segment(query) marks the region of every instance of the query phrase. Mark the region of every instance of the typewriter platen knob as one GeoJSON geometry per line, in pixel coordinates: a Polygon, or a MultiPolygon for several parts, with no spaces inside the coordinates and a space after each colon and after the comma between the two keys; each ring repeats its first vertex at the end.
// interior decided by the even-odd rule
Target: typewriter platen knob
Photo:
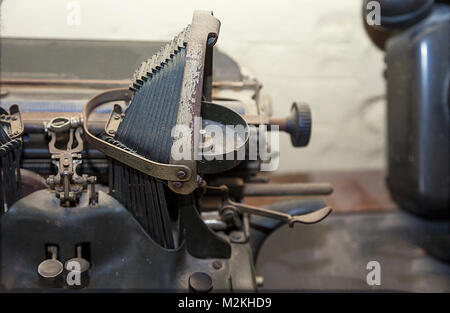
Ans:
{"type": "Polygon", "coordinates": [[[293,146],[298,147],[303,147],[308,145],[310,139],[311,133],[312,122],[311,117],[311,112],[308,104],[302,103],[296,104],[298,103],[294,102],[291,108],[291,112],[290,116],[286,120],[286,126],[285,131],[289,133],[291,137],[291,141],[293,146]]]}

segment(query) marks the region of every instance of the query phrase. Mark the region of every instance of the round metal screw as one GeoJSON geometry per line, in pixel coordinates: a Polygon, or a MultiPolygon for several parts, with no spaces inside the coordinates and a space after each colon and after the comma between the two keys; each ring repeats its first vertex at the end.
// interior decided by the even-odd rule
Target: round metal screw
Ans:
{"type": "Polygon", "coordinates": [[[203,272],[194,272],[189,278],[189,289],[194,292],[209,292],[213,287],[212,281],[211,277],[207,274],[203,272]]]}
{"type": "Polygon", "coordinates": [[[183,185],[183,183],[178,181],[176,181],[172,183],[173,187],[176,189],[180,189],[183,185]]]}
{"type": "Polygon", "coordinates": [[[212,265],[214,269],[218,269],[217,270],[221,268],[222,268],[222,262],[218,260],[214,261],[213,261],[212,265]]]}
{"type": "Polygon", "coordinates": [[[108,133],[112,135],[116,133],[115,132],[114,130],[109,130],[108,133]]]}
{"type": "Polygon", "coordinates": [[[184,179],[186,176],[186,172],[182,170],[179,170],[177,173],[177,177],[181,179],[184,179]]]}

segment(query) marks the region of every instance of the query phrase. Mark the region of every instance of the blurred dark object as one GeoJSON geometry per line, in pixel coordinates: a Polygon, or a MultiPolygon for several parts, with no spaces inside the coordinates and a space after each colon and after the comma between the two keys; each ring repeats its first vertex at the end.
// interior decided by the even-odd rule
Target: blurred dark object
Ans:
{"type": "Polygon", "coordinates": [[[366,22],[366,17],[370,9],[370,2],[375,2],[370,0],[364,0],[363,7],[363,24],[368,35],[376,46],[383,50],[385,47],[386,40],[397,31],[415,24],[428,16],[431,12],[433,8],[434,0],[380,0],[376,1],[380,4],[380,25],[369,26],[366,22]]]}
{"type": "MultiPolygon", "coordinates": [[[[413,25],[427,16],[432,10],[433,5],[435,1],[433,0],[376,0],[380,5],[380,9],[381,17],[380,15],[381,25],[379,26],[390,29],[401,28],[413,25]]],[[[364,0],[364,9],[367,9],[368,4],[374,1],[368,0],[364,0]]]]}
{"type": "Polygon", "coordinates": [[[293,292],[299,290],[337,292],[361,291],[368,292],[450,292],[450,263],[441,262],[448,257],[449,245],[444,255],[444,241],[450,225],[448,221],[431,221],[399,210],[379,211],[371,210],[371,212],[350,212],[346,214],[333,214],[323,223],[310,227],[306,225],[292,229],[284,226],[270,236],[264,244],[258,256],[257,275],[264,277],[264,285],[260,292],[280,291],[293,292]],[[379,262],[381,267],[381,286],[369,286],[365,279],[368,272],[366,268],[367,263],[373,260],[379,262]],[[442,246],[437,242],[442,240],[442,246]]]}
{"type": "Polygon", "coordinates": [[[450,70],[449,65],[450,11],[449,6],[436,5],[431,15],[416,25],[388,39],[386,46],[388,117],[388,175],[387,182],[393,198],[401,207],[419,215],[435,218],[449,218],[449,192],[450,188],[449,167],[449,87],[450,70]]]}
{"type": "Polygon", "coordinates": [[[387,183],[393,198],[401,207],[419,215],[432,218],[449,218],[450,171],[449,166],[449,99],[450,55],[449,51],[450,25],[450,6],[443,4],[425,0],[397,1],[379,1],[381,14],[380,25],[370,25],[366,22],[367,6],[370,1],[364,1],[363,6],[364,27],[374,44],[385,51],[388,107],[387,114],[388,142],[388,174],[387,183]]]}
{"type": "MultiPolygon", "coordinates": [[[[126,80],[125,84],[127,85],[129,76],[141,62],[158,51],[166,43],[161,41],[123,41],[89,40],[39,39],[11,38],[2,38],[0,45],[2,70],[1,68],[2,79],[29,79],[86,80],[98,80],[114,82],[120,80],[126,80]]],[[[214,81],[223,80],[241,80],[242,76],[238,64],[227,55],[214,48],[214,81]]]]}

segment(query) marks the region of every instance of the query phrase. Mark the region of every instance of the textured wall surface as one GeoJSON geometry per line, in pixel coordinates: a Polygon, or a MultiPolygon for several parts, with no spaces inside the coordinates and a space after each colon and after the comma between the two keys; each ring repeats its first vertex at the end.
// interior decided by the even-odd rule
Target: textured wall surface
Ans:
{"type": "Polygon", "coordinates": [[[272,97],[275,115],[286,115],[293,100],[307,101],[311,106],[313,115],[313,134],[308,148],[292,149],[288,135],[281,134],[280,171],[372,168],[384,168],[385,108],[383,70],[383,54],[371,44],[364,31],[360,15],[361,0],[336,1],[332,0],[222,1],[212,0],[192,1],[84,0],[77,1],[55,0],[4,0],[1,6],[1,35],[7,37],[22,37],[151,40],[168,40],[190,22],[194,9],[210,9],[221,20],[222,24],[218,47],[240,63],[244,71],[259,79],[264,86],[263,91],[272,97]],[[70,15],[80,7],[79,22],[70,15]]]}

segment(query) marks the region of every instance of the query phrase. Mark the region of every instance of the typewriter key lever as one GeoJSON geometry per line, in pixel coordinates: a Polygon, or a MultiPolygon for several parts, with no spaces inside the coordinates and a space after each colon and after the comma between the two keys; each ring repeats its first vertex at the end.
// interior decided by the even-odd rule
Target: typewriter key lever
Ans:
{"type": "Polygon", "coordinates": [[[66,269],[70,269],[72,266],[73,262],[74,262],[78,263],[79,269],[76,270],[80,272],[80,274],[88,271],[90,267],[90,262],[86,260],[86,259],[82,257],[83,253],[82,252],[82,246],[77,244],[76,249],[76,257],[68,260],[65,264],[66,269]]]}
{"type": "Polygon", "coordinates": [[[323,220],[331,213],[332,209],[331,207],[327,206],[305,213],[296,215],[291,215],[286,213],[259,207],[236,202],[229,199],[228,191],[230,191],[226,185],[216,186],[210,186],[203,182],[203,188],[211,191],[215,191],[221,193],[223,198],[222,203],[222,207],[220,211],[224,212],[226,208],[231,208],[235,210],[246,212],[246,213],[258,215],[279,220],[287,223],[291,228],[296,223],[308,224],[312,224],[317,223],[323,220]]]}
{"type": "Polygon", "coordinates": [[[53,279],[55,278],[63,272],[63,265],[58,259],[57,261],[58,248],[55,246],[49,246],[47,251],[51,254],[51,258],[45,260],[40,263],[38,267],[38,274],[42,277],[46,279],[53,279]]]}
{"type": "Polygon", "coordinates": [[[263,208],[235,202],[228,199],[224,202],[224,206],[229,207],[234,207],[249,214],[253,214],[275,219],[285,222],[291,227],[296,223],[308,224],[312,224],[320,222],[330,214],[332,210],[331,207],[327,206],[314,211],[299,215],[292,215],[285,213],[263,208]]]}

